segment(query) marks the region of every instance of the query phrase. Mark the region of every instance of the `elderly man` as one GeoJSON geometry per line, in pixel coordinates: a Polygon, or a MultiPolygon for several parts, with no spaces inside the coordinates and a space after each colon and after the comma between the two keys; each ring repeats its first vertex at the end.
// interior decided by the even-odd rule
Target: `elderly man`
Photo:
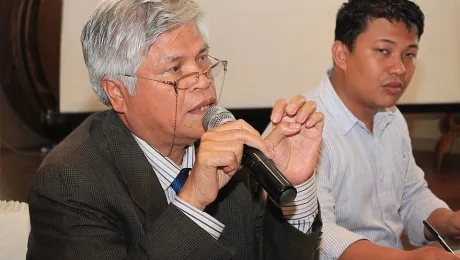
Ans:
{"type": "Polygon", "coordinates": [[[249,125],[241,120],[230,122],[205,132],[201,122],[206,111],[218,102],[215,85],[221,86],[216,77],[225,73],[227,62],[211,57],[204,35],[205,30],[199,21],[199,7],[190,0],[151,1],[116,0],[102,2],[86,24],[82,34],[83,49],[93,88],[99,99],[112,109],[92,115],[51,152],[40,167],[30,193],[31,230],[27,259],[317,259],[317,246],[322,223],[318,209],[314,172],[321,140],[323,115],[315,111],[315,104],[298,95],[289,103],[279,99],[273,110],[272,117],[275,127],[265,140],[249,125]],[[252,191],[248,174],[240,166],[244,144],[262,151],[297,188],[298,194],[294,202],[280,206],[269,200],[263,201],[252,191]],[[199,140],[199,148],[193,145],[199,140]]]}

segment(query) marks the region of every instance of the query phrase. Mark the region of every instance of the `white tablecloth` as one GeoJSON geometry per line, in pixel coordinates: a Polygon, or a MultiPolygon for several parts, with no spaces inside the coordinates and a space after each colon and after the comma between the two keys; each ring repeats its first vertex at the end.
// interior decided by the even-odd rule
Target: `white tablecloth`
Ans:
{"type": "Polygon", "coordinates": [[[0,260],[24,260],[26,256],[28,235],[30,231],[30,226],[28,204],[15,201],[0,201],[0,260]]]}

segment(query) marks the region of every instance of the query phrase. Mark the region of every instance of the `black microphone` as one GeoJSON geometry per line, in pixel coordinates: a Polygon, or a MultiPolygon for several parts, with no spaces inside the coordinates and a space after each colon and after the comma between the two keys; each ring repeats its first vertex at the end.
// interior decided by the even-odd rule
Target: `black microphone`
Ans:
{"type": "MultiPolygon", "coordinates": [[[[297,191],[293,186],[286,178],[273,164],[262,152],[254,148],[245,145],[241,164],[248,169],[251,174],[260,184],[274,201],[279,204],[285,204],[293,201],[297,195],[297,191]]],[[[205,114],[202,120],[203,127],[206,131],[215,127],[220,126],[228,122],[235,121],[235,117],[227,109],[216,106],[209,109],[205,114]]]]}

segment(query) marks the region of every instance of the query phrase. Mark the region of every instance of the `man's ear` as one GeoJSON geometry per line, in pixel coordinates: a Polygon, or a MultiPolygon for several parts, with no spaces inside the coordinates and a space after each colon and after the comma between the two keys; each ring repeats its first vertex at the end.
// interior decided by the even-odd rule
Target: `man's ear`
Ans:
{"type": "Polygon", "coordinates": [[[334,41],[333,45],[331,50],[334,63],[334,64],[342,70],[346,70],[347,68],[347,64],[348,58],[350,53],[346,45],[344,44],[340,41],[334,41]]]}
{"type": "Polygon", "coordinates": [[[109,79],[105,77],[102,80],[102,87],[106,94],[110,102],[112,107],[116,112],[121,113],[125,113],[127,108],[127,103],[129,95],[125,87],[120,81],[116,80],[109,79]]]}

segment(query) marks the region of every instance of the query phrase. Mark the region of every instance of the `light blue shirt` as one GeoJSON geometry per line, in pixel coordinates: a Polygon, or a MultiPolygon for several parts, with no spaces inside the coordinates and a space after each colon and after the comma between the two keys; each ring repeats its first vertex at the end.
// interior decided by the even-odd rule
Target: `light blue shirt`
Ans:
{"type": "Polygon", "coordinates": [[[410,137],[405,119],[396,107],[385,109],[375,114],[373,122],[373,133],[367,130],[366,126],[351,113],[336,93],[327,75],[317,87],[305,96],[317,103],[317,110],[324,113],[325,119],[322,150],[317,170],[318,192],[323,222],[323,237],[320,248],[320,259],[337,259],[350,245],[359,240],[365,239],[382,246],[402,249],[400,237],[403,232],[407,233],[412,244],[419,245],[426,243],[422,221],[438,208],[449,208],[446,204],[435,196],[428,188],[422,171],[416,164],[413,157],[410,137]]]}

